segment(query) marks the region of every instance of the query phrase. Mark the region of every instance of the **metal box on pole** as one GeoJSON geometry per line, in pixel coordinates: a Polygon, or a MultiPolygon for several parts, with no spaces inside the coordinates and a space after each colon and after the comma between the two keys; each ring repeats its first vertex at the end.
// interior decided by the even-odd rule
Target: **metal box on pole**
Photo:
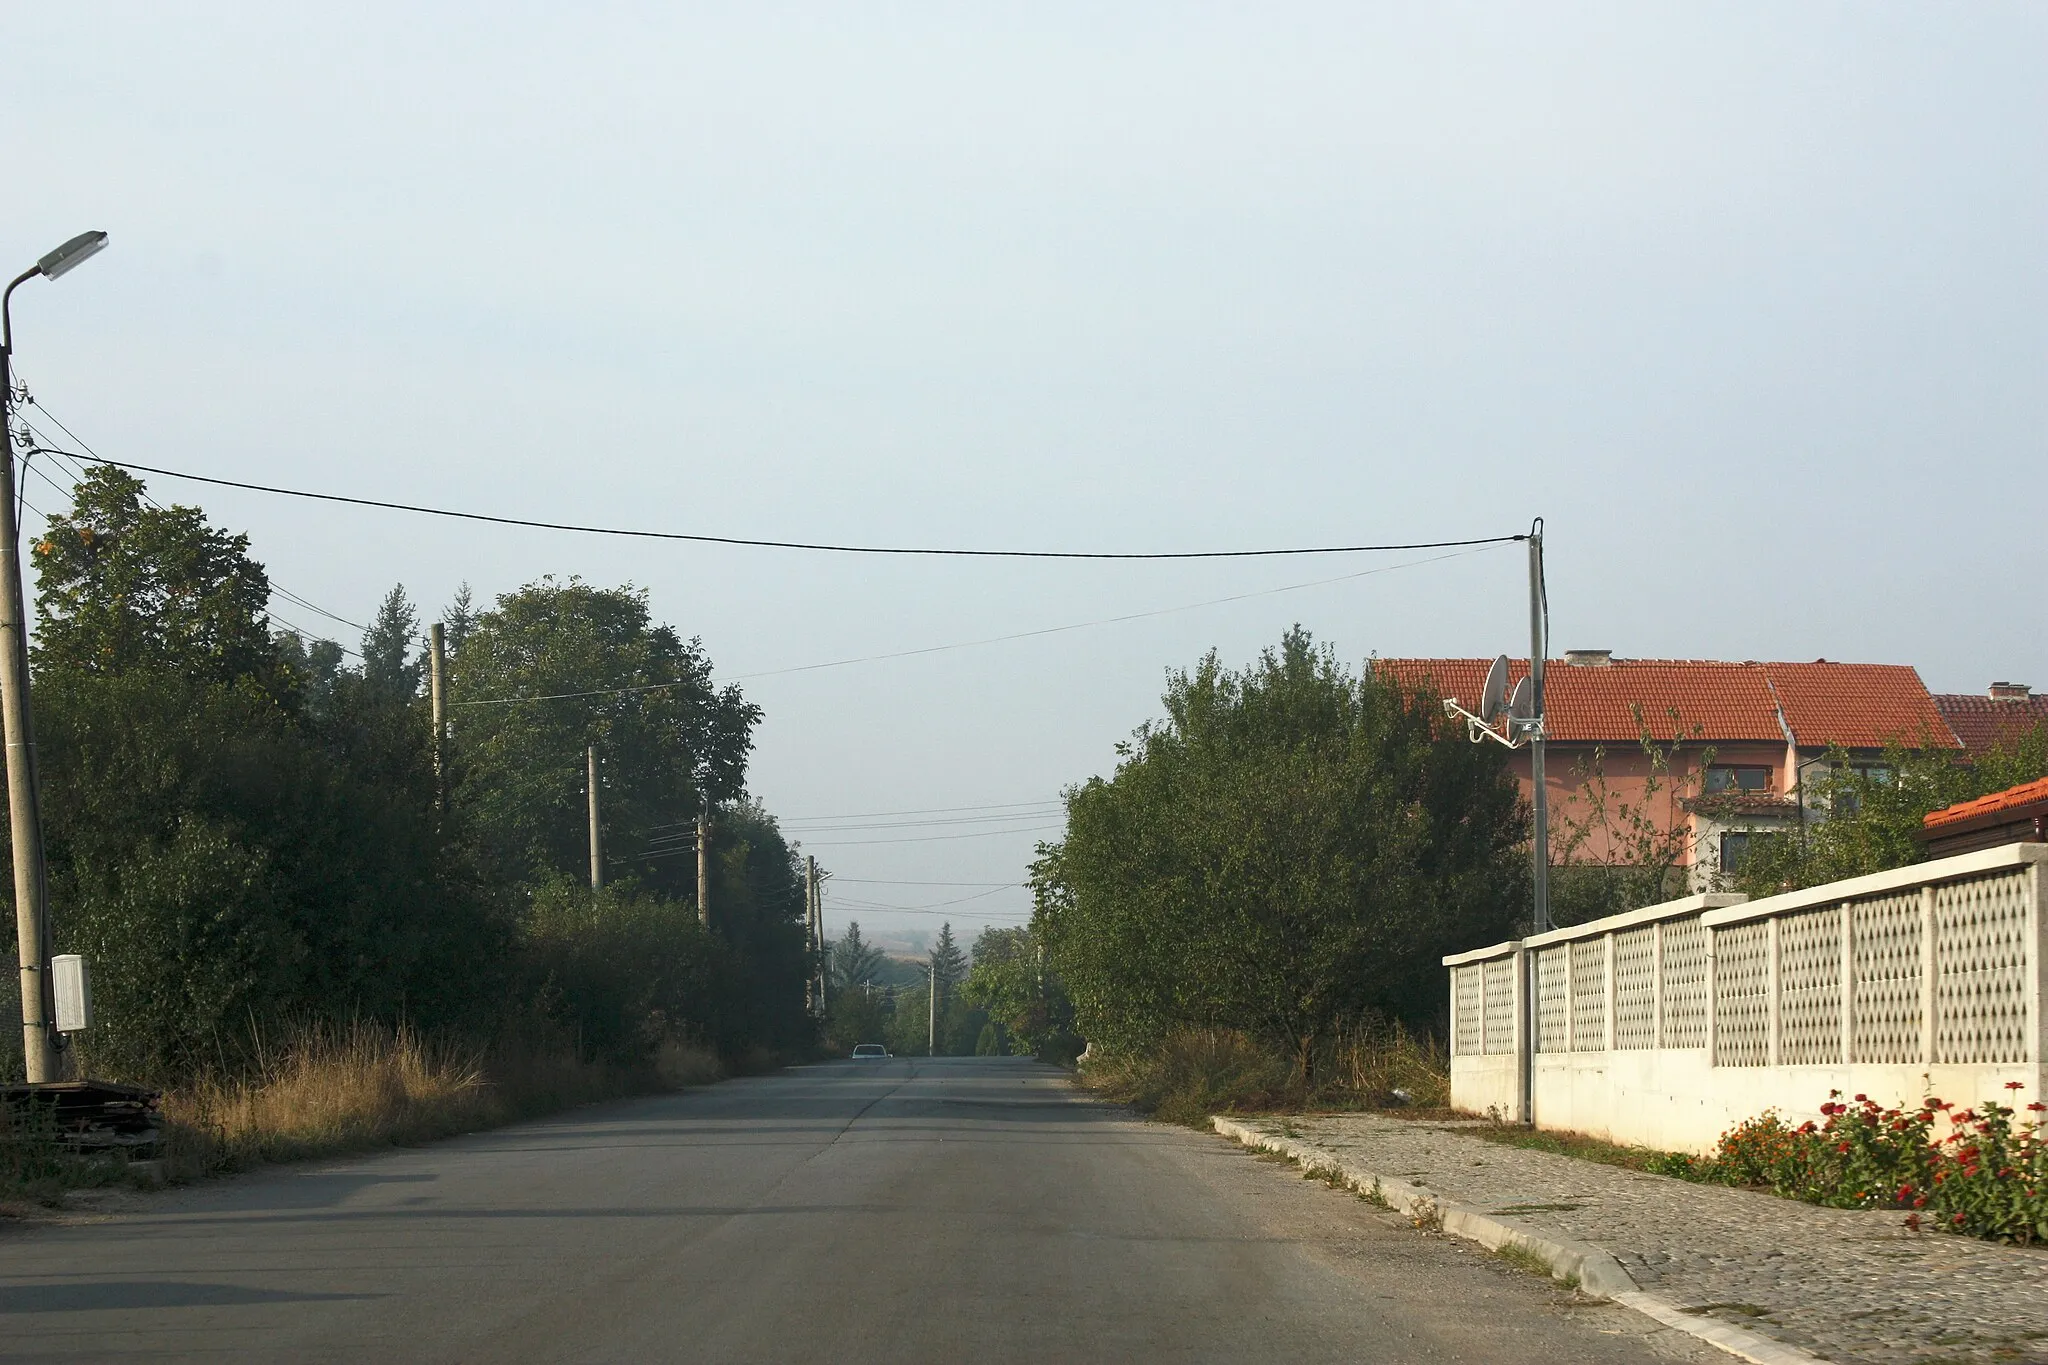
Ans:
{"type": "Polygon", "coordinates": [[[91,994],[89,969],[85,958],[75,954],[62,954],[51,958],[52,985],[54,997],[56,1032],[71,1033],[87,1030],[91,1024],[91,994]]]}

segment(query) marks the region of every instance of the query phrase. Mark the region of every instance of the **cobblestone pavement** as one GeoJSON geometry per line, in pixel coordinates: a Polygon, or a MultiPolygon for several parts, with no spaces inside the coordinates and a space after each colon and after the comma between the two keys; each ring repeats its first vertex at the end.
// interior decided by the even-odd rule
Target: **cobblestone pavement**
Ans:
{"type": "Polygon", "coordinates": [[[2048,1251],[2007,1247],[1947,1234],[1909,1232],[1898,1213],[1825,1209],[1760,1193],[1698,1184],[1490,1142],[1459,1130],[1481,1126],[1345,1115],[1239,1120],[1248,1127],[1316,1145],[1351,1165],[1427,1188],[1447,1201],[1522,1220],[1535,1230],[1597,1245],[1615,1256],[1645,1291],[1751,1329],[1831,1360],[1859,1365],[1952,1362],[2048,1362],[2048,1251]]]}

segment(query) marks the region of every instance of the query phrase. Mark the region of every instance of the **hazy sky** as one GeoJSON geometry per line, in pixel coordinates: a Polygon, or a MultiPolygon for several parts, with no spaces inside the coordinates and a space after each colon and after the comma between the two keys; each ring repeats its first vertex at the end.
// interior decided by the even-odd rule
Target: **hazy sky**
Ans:
{"type": "MultiPolygon", "coordinates": [[[[103,454],[220,475],[519,515],[745,536],[1078,549],[1169,549],[1454,538],[1548,526],[1555,645],[1651,655],[1906,662],[1939,691],[2048,678],[2041,614],[2048,295],[2048,9],[2038,4],[1627,4],[1603,5],[258,6],[8,5],[0,248],[16,269],[84,227],[109,229],[113,247],[73,275],[16,292],[17,365],[39,400],[103,454]]],[[[1155,711],[1163,673],[1213,647],[1240,663],[1298,620],[1348,657],[1527,650],[1520,548],[1419,565],[1420,556],[1151,565],[875,560],[606,540],[355,511],[157,480],[152,488],[248,533],[279,585],[357,622],[394,581],[436,610],[466,578],[484,598],[547,573],[646,586],[658,615],[702,639],[725,678],[1265,593],[1245,600],[1036,638],[745,682],[766,710],[752,786],[835,872],[828,924],[961,929],[1027,915],[1024,890],[895,883],[1015,880],[1060,788],[1114,763],[1113,744],[1155,711]],[[842,830],[821,816],[1015,803],[1016,832],[967,823],[842,830]],[[1394,563],[1395,572],[1270,593],[1394,563]]]]}

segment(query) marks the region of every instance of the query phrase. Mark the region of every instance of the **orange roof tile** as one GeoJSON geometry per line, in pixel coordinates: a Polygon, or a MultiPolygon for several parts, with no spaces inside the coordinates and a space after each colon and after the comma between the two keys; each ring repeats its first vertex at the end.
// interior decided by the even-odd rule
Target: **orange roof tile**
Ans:
{"type": "Polygon", "coordinates": [[[1958,748],[1957,741],[1914,668],[1905,665],[1851,664],[1820,661],[1809,663],[1762,663],[1787,723],[1803,746],[1842,745],[1855,748],[1876,748],[1895,740],[1910,747],[1958,748]]]}
{"type": "MultiPolygon", "coordinates": [[[[1705,741],[1785,741],[1769,688],[1755,665],[1695,660],[1615,660],[1607,664],[1584,666],[1552,662],[1545,671],[1548,738],[1560,742],[1633,744],[1646,727],[1653,739],[1668,743],[1681,733],[1705,741]]],[[[1490,659],[1384,659],[1374,661],[1375,668],[1412,686],[1433,685],[1435,691],[1468,707],[1476,704],[1490,659]]],[[[1509,686],[1528,673],[1527,660],[1512,660],[1509,686]]]]}
{"type": "MultiPolygon", "coordinates": [[[[1550,739],[1560,742],[1623,744],[1636,742],[1645,727],[1656,741],[1669,742],[1680,734],[1706,742],[1785,742],[1787,724],[1801,746],[1877,747],[1893,737],[1915,745],[1925,731],[1945,748],[1955,742],[1914,669],[1904,666],[1825,663],[1777,664],[1699,660],[1614,660],[1603,664],[1579,665],[1553,661],[1545,671],[1550,739]]],[[[1413,686],[1426,685],[1468,707],[1476,703],[1490,659],[1375,659],[1374,669],[1413,686]]],[[[1528,672],[1526,660],[1511,660],[1510,686],[1528,672]]]]}
{"type": "Polygon", "coordinates": [[[1936,828],[1958,823],[1982,816],[2022,808],[2039,803],[2048,803],[2048,778],[2043,778],[1929,813],[1922,819],[1925,827],[1936,828]]]}
{"type": "Polygon", "coordinates": [[[1934,704],[1964,747],[1974,752],[2016,742],[2041,725],[2048,724],[2048,695],[2019,698],[1994,698],[1979,694],[1934,694],[1934,704]]]}

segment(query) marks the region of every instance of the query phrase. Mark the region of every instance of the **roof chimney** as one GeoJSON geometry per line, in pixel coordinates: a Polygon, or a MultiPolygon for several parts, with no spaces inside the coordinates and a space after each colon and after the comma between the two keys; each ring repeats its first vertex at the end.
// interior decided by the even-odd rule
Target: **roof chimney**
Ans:
{"type": "Polygon", "coordinates": [[[2025,701],[2031,697],[2031,685],[2002,681],[1991,682],[1988,692],[1989,698],[1995,700],[2014,700],[2025,701]]]}
{"type": "Polygon", "coordinates": [[[1571,665],[1587,667],[1606,666],[1612,664],[1612,651],[1608,649],[1572,649],[1566,651],[1565,662],[1571,665]]]}

